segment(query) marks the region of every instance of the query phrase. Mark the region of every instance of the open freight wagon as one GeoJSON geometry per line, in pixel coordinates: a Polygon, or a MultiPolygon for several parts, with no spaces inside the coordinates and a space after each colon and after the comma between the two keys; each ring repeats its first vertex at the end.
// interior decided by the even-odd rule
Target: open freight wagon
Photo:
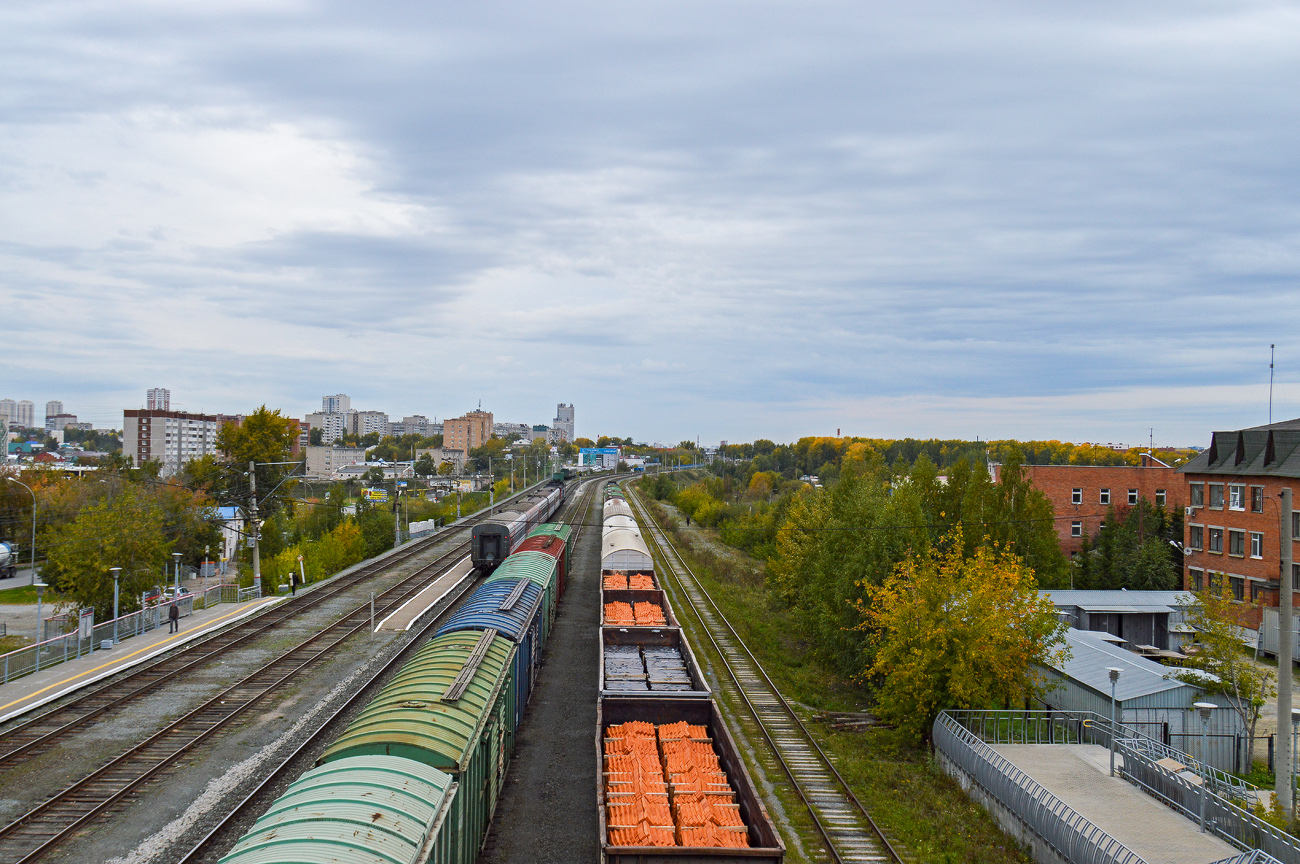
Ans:
{"type": "Polygon", "coordinates": [[[600,641],[602,659],[599,682],[602,695],[639,696],[660,696],[672,698],[707,698],[710,692],[688,643],[683,637],[681,630],[674,628],[602,627],[600,641]]]}
{"type": "Polygon", "coordinates": [[[596,751],[598,777],[596,790],[604,864],[718,864],[722,862],[781,864],[785,849],[712,699],[694,698],[602,696],[598,701],[596,751]],[[693,754],[707,761],[716,760],[717,771],[693,772],[679,761],[693,754]],[[618,845],[621,841],[639,834],[666,845],[618,845]],[[720,836],[743,845],[694,845],[696,841],[720,836]],[[654,746],[630,736],[629,728],[657,737],[654,746]],[[654,752],[665,775],[662,784],[654,782],[654,752]],[[640,827],[625,827],[615,823],[641,818],[640,827]],[[641,781],[628,780],[629,771],[642,771],[641,781]],[[641,804],[633,797],[638,784],[643,791],[641,804]],[[706,816],[711,806],[722,818],[706,816]]]}

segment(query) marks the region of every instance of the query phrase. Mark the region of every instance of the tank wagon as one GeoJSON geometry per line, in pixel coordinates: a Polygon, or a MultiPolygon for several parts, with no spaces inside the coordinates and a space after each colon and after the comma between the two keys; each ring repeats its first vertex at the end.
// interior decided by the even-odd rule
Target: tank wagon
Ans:
{"type": "Polygon", "coordinates": [[[622,489],[607,486],[603,505],[601,666],[595,739],[598,777],[597,796],[604,864],[679,864],[683,862],[735,862],[781,864],[785,851],[728,732],[655,571],[654,561],[622,489]]]}
{"type": "Polygon", "coordinates": [[[471,533],[471,562],[480,572],[489,573],[497,567],[512,553],[536,526],[547,521],[559,510],[564,498],[563,482],[552,480],[544,487],[523,497],[489,519],[474,526],[471,533]]]}
{"type": "Polygon", "coordinates": [[[537,681],[544,643],[550,634],[570,532],[565,526],[536,525],[534,538],[542,548],[513,554],[483,582],[321,756],[316,767],[291,785],[220,863],[267,864],[289,861],[382,861],[391,864],[472,864],[477,858],[502,789],[524,710],[537,681]]]}

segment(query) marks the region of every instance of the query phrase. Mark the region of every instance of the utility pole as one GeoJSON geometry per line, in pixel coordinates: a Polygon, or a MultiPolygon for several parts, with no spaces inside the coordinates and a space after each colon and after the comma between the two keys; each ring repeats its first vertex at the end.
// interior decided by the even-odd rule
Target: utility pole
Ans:
{"type": "MultiPolygon", "coordinates": [[[[1292,684],[1293,674],[1293,574],[1292,489],[1284,486],[1280,491],[1280,575],[1278,665],[1278,729],[1282,729],[1282,718],[1291,717],[1293,702],[1292,684]]],[[[1277,799],[1290,815],[1292,796],[1290,772],[1293,757],[1291,737],[1280,733],[1277,737],[1279,748],[1275,786],[1277,799]],[[1282,766],[1288,766],[1287,770],[1282,770],[1282,766]]]]}
{"type": "Polygon", "coordinates": [[[1269,424],[1271,425],[1273,421],[1272,416],[1274,366],[1275,344],[1270,344],[1270,376],[1269,399],[1269,424]]]}
{"type": "Polygon", "coordinates": [[[251,502],[250,508],[252,535],[253,585],[260,597],[261,589],[260,551],[259,549],[260,529],[256,491],[255,460],[249,460],[249,471],[251,502]]]}
{"type": "Polygon", "coordinates": [[[397,482],[395,478],[394,483],[393,505],[392,505],[395,527],[395,536],[394,547],[401,545],[401,525],[399,505],[398,502],[400,493],[397,486],[397,482]]]}

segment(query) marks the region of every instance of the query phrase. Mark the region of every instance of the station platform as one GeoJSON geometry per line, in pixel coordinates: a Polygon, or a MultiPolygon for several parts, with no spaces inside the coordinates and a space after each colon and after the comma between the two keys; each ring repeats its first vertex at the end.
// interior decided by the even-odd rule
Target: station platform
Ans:
{"type": "MultiPolygon", "coordinates": [[[[1241,854],[1240,850],[1208,833],[1202,834],[1197,823],[1183,816],[1122,778],[1109,776],[1109,750],[1098,745],[1042,744],[989,745],[1070,807],[1151,864],[1208,864],[1241,854]]],[[[1123,760],[1117,756],[1117,769],[1123,760]]]]}
{"type": "Polygon", "coordinates": [[[97,650],[78,659],[66,661],[0,685],[0,723],[9,720],[73,691],[147,661],[159,654],[200,638],[215,630],[262,611],[282,601],[284,597],[269,597],[238,604],[218,604],[211,609],[198,611],[181,619],[179,633],[170,634],[165,626],[128,639],[107,651],[97,650]]]}
{"type": "Polygon", "coordinates": [[[470,557],[466,556],[441,575],[400,607],[377,624],[376,631],[407,631],[423,613],[438,602],[451,590],[472,573],[473,569],[470,557]]]}

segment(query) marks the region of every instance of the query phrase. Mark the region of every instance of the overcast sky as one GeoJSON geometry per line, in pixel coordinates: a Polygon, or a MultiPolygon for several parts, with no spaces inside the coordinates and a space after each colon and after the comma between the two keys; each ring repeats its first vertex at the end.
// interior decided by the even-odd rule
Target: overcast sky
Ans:
{"type": "Polygon", "coordinates": [[[67,411],[114,428],[151,386],[166,386],[181,409],[240,413],[264,403],[301,417],[327,393],[346,392],[358,408],[452,417],[481,403],[501,420],[549,422],[559,401],[576,403],[578,435],[619,434],[646,440],[792,438],[808,434],[1048,438],[1135,443],[1208,444],[1209,431],[1267,422],[1269,343],[1278,343],[1274,417],[1300,416],[1300,146],[1300,6],[1295,3],[778,2],[456,3],[126,0],[49,3],[0,4],[0,306],[2,397],[64,401],[67,411]]]}

